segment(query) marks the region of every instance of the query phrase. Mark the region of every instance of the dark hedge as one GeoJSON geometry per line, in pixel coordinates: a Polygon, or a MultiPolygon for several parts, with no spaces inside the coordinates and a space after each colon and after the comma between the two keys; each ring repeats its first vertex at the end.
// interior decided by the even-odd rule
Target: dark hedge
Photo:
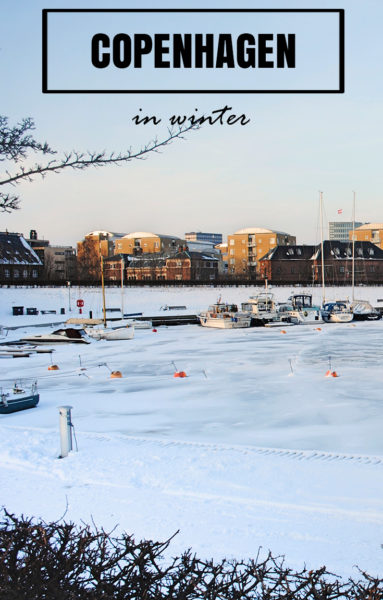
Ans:
{"type": "Polygon", "coordinates": [[[383,580],[375,578],[363,572],[359,572],[359,579],[343,581],[325,569],[294,571],[287,567],[283,558],[269,554],[262,560],[259,555],[253,560],[242,561],[232,560],[213,561],[199,559],[190,549],[178,557],[169,559],[168,549],[172,538],[164,542],[142,541],[136,542],[133,537],[125,533],[118,535],[90,525],[79,526],[62,520],[50,523],[20,516],[19,518],[5,511],[0,527],[0,600],[173,600],[189,600],[196,599],[219,600],[259,599],[266,600],[319,600],[348,599],[383,600],[383,580]]]}

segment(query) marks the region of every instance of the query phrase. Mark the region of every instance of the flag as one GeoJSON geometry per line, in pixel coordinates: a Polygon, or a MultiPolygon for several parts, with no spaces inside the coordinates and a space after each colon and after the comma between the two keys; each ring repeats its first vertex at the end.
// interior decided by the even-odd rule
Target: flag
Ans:
{"type": "Polygon", "coordinates": [[[338,214],[342,214],[343,210],[344,209],[338,209],[337,212],[338,214]]]}

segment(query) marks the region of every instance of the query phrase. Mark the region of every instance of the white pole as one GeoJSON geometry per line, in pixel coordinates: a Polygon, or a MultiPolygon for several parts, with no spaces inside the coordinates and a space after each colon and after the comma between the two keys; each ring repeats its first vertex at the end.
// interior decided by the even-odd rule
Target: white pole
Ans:
{"type": "Polygon", "coordinates": [[[121,315],[123,319],[124,317],[124,260],[122,256],[121,257],[121,315]]]}
{"type": "Polygon", "coordinates": [[[71,286],[71,282],[69,281],[67,282],[68,292],[68,307],[70,313],[71,311],[71,292],[70,294],[71,286]]]}
{"type": "Polygon", "coordinates": [[[60,431],[61,453],[60,457],[64,459],[72,449],[72,431],[71,412],[72,406],[65,405],[59,407],[60,423],[60,431]]]}
{"type": "Polygon", "coordinates": [[[322,279],[322,305],[326,304],[325,303],[325,283],[324,260],[324,252],[323,229],[323,192],[320,192],[320,218],[321,240],[321,257],[322,279]]]}
{"type": "Polygon", "coordinates": [[[353,193],[353,216],[352,243],[352,300],[354,303],[354,298],[355,276],[355,190],[353,193]]]}

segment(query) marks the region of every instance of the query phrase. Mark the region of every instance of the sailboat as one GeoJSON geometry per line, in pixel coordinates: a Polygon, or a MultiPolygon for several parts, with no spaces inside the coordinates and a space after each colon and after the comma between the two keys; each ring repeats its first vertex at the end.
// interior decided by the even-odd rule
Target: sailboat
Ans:
{"type": "Polygon", "coordinates": [[[108,328],[106,320],[106,306],[105,293],[104,270],[104,260],[100,250],[101,276],[102,289],[103,311],[103,327],[89,327],[85,328],[87,334],[94,339],[99,340],[108,340],[112,341],[121,340],[128,340],[134,338],[134,325],[128,324],[122,327],[108,328]]]}
{"type": "Polygon", "coordinates": [[[346,301],[342,301],[326,302],[325,291],[325,274],[323,228],[323,193],[320,191],[320,216],[321,238],[321,260],[322,282],[322,309],[321,311],[322,317],[325,322],[341,323],[350,323],[353,319],[353,313],[350,307],[346,301]]]}

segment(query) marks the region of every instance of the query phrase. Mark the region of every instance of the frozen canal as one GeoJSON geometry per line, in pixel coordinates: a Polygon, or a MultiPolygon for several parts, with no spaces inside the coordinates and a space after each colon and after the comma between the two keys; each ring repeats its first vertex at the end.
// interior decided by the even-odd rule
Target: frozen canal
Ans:
{"type": "MultiPolygon", "coordinates": [[[[266,329],[218,330],[191,325],[136,331],[134,340],[116,342],[98,341],[89,345],[57,347],[54,353],[0,361],[2,387],[19,380],[38,380],[41,400],[37,409],[0,417],[2,469],[1,478],[2,502],[9,510],[56,519],[68,505],[68,518],[89,520],[90,515],[107,527],[117,524],[140,537],[163,538],[180,529],[173,552],[189,547],[206,556],[254,556],[259,545],[276,553],[285,553],[289,565],[324,565],[341,574],[352,575],[355,563],[375,574],[379,571],[383,552],[380,546],[383,521],[382,351],[383,321],[369,323],[329,324],[266,329]],[[58,405],[71,404],[80,452],[58,462],[58,405]],[[174,365],[187,373],[187,379],[173,378],[174,365]],[[325,378],[330,361],[339,378],[325,378]],[[121,370],[123,379],[110,379],[110,370],[121,370]],[[60,367],[58,371],[48,371],[51,360],[60,367]]],[[[202,310],[220,294],[213,288],[132,289],[125,290],[125,312],[158,313],[161,305],[185,305],[187,314],[202,310]]],[[[32,323],[61,318],[59,314],[48,317],[11,317],[12,304],[57,310],[68,303],[68,290],[1,290],[0,324],[23,327],[8,333],[7,339],[45,330],[31,328],[32,323]]],[[[85,311],[100,312],[99,290],[72,290],[72,305],[80,295],[85,301],[85,311]]],[[[222,291],[222,300],[243,302],[254,289],[232,288],[222,291]]],[[[108,290],[108,306],[119,306],[120,291],[108,290]]],[[[363,295],[375,304],[382,291],[364,288],[363,295]]],[[[290,290],[275,290],[280,299],[286,298],[290,290]]]]}

